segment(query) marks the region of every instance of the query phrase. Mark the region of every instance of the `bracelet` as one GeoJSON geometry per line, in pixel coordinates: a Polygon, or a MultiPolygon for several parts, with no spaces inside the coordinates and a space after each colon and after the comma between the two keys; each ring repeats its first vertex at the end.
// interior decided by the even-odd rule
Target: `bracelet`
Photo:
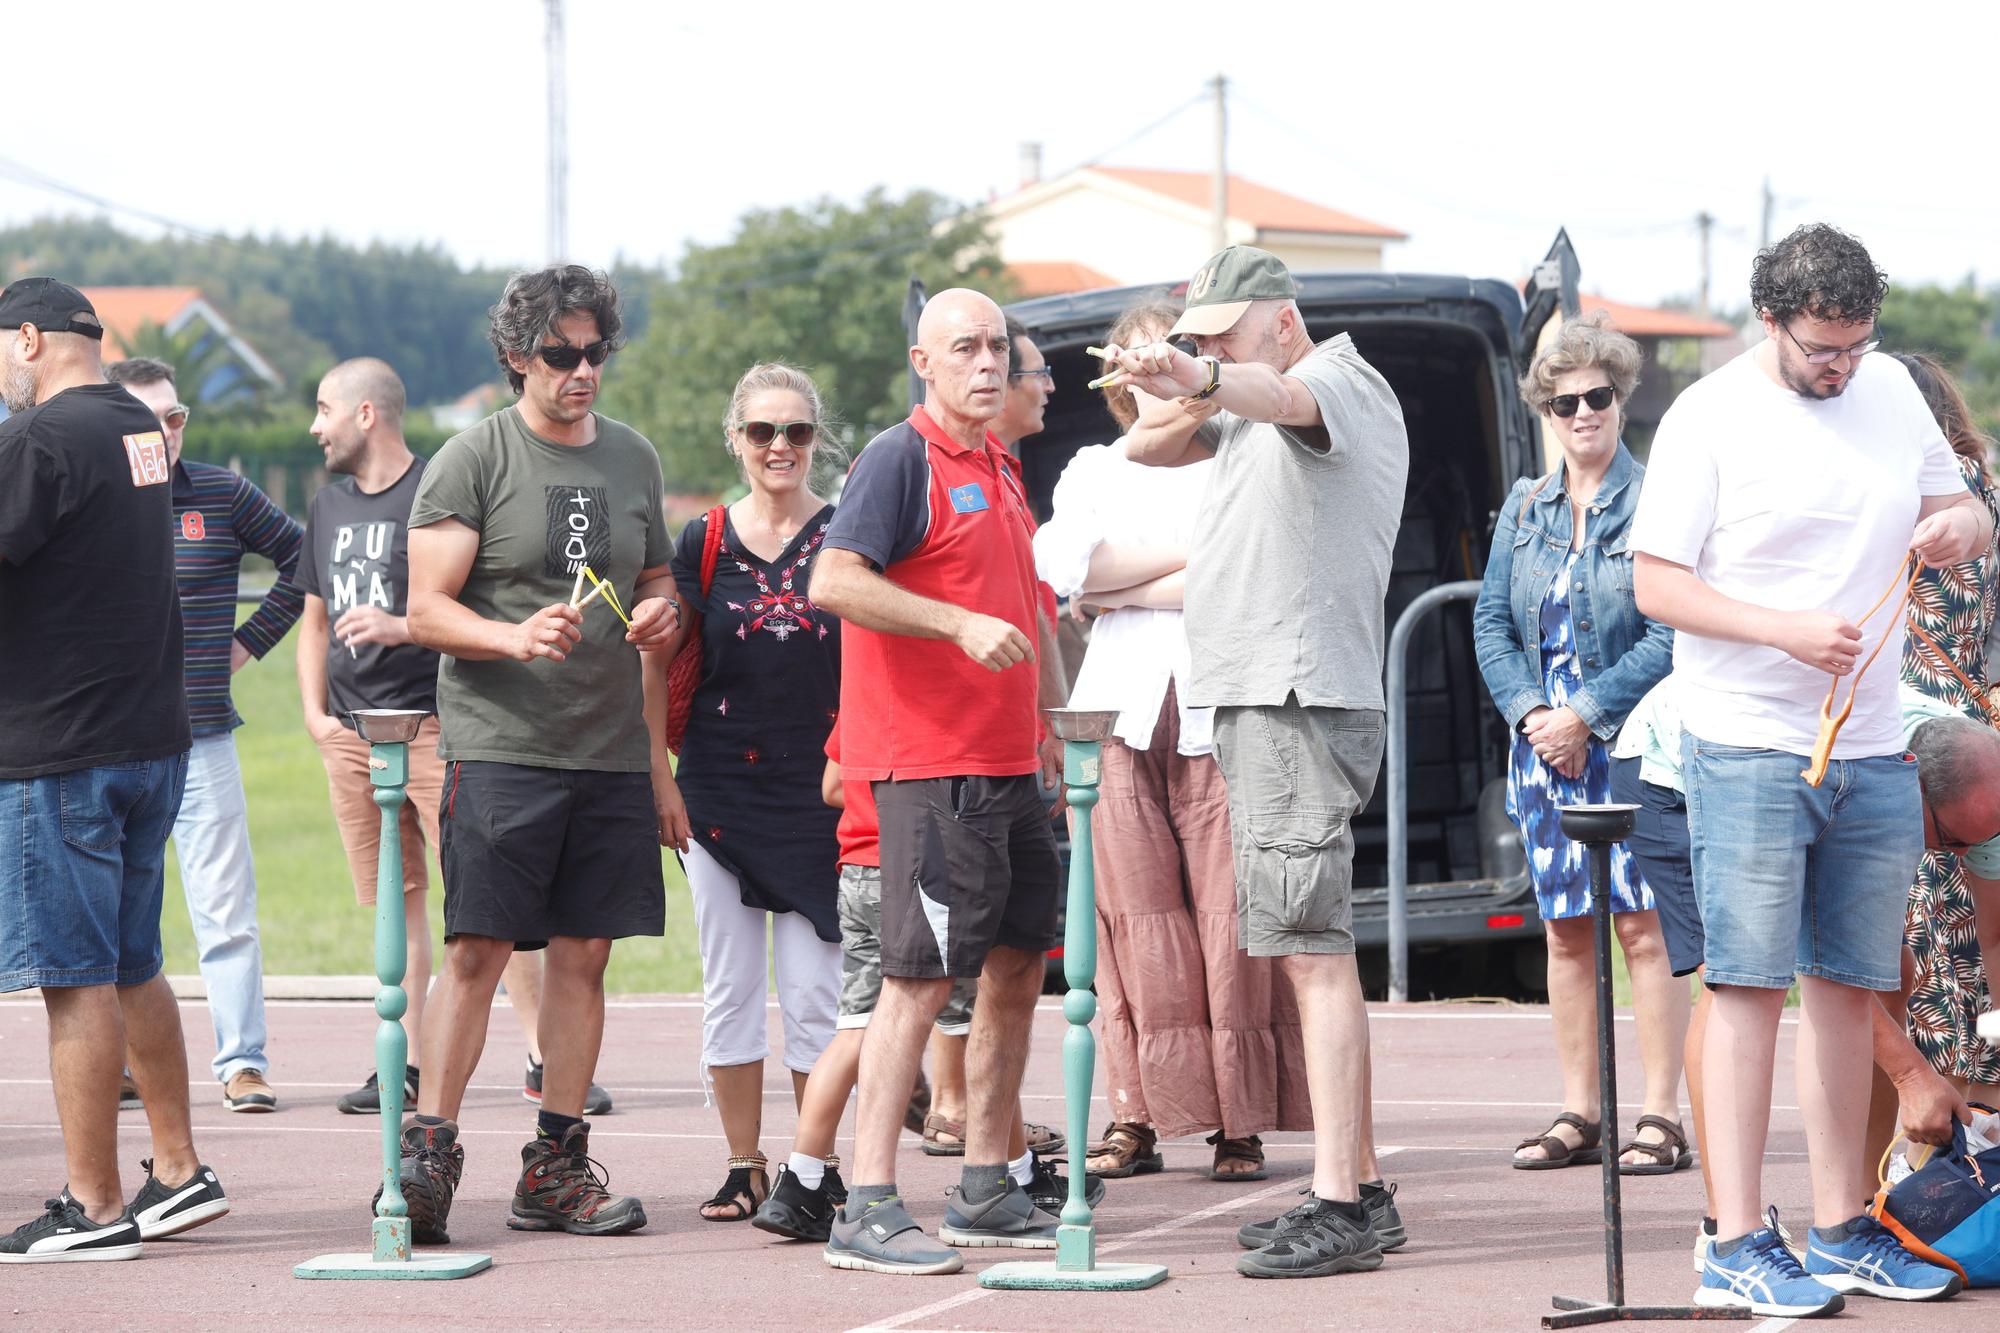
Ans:
{"type": "Polygon", "coordinates": [[[1209,376],[1206,386],[1194,396],[1197,400],[1205,400],[1212,397],[1220,388],[1220,360],[1213,356],[1204,356],[1197,359],[1207,364],[1209,376]]]}

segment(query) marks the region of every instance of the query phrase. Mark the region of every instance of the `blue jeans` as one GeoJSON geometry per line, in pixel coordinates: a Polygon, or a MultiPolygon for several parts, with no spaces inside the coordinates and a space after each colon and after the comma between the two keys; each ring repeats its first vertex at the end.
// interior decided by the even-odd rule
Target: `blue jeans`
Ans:
{"type": "Polygon", "coordinates": [[[261,953],[256,917],[256,887],[242,779],[231,734],[197,737],[189,754],[186,786],[173,836],[215,1034],[214,1076],[224,1084],[242,1069],[268,1070],[261,953]]]}
{"type": "Polygon", "coordinates": [[[1681,742],[1694,880],[1705,932],[1706,984],[1785,989],[1799,973],[1873,991],[1897,990],[1901,983],[1901,946],[1909,888],[1923,850],[1923,818],[1916,760],[1904,754],[1832,762],[1821,787],[1807,786],[1800,774],[1807,760],[1787,752],[1713,744],[1687,732],[1681,742]]]}
{"type": "Polygon", "coordinates": [[[0,781],[0,992],[42,987],[132,986],[150,980],[161,968],[160,920],[166,839],[181,800],[187,757],[181,753],[159,759],[106,765],[28,779],[0,781]]]}

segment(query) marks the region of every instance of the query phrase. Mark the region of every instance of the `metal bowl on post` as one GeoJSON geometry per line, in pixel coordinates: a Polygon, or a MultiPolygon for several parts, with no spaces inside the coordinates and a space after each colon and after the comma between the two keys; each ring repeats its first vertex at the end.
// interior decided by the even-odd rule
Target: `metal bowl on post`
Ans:
{"type": "Polygon", "coordinates": [[[407,743],[415,739],[423,721],[431,713],[421,710],[359,709],[348,713],[355,723],[360,737],[372,744],[407,743]]]}
{"type": "Polygon", "coordinates": [[[1066,742],[1081,741],[1102,742],[1110,737],[1118,716],[1118,711],[1073,709],[1065,707],[1042,709],[1043,715],[1053,735],[1066,742]]]}
{"type": "Polygon", "coordinates": [[[1617,803],[1567,805],[1560,807],[1560,824],[1562,832],[1573,841],[1587,845],[1621,841],[1629,837],[1634,828],[1637,805],[1617,803]]]}

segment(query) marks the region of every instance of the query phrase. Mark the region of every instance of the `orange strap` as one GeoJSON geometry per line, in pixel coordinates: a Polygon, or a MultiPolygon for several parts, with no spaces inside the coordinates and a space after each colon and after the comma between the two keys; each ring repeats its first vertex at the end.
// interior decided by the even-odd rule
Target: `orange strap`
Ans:
{"type": "Polygon", "coordinates": [[[1921,626],[1910,620],[1908,630],[1919,642],[1964,688],[1970,697],[1982,710],[1991,724],[2000,728],[2000,706],[1996,706],[1989,693],[1972,682],[1953,660],[1921,626]]]}
{"type": "Polygon", "coordinates": [[[1827,697],[1823,703],[1820,729],[1808,767],[1800,772],[1803,779],[1814,788],[1820,786],[1830,762],[1831,751],[1840,731],[1851,713],[1860,680],[1889,641],[1888,629],[1900,618],[1923,568],[1922,561],[1911,553],[1899,564],[1897,574],[1882,595],[1857,621],[1857,626],[1872,618],[1900,587],[1901,596],[1880,640],[1853,675],[1847,700],[1837,716],[1832,711],[1840,677],[1832,676],[1827,697]],[[1908,580],[1904,578],[1904,569],[1910,570],[1908,580]]]}

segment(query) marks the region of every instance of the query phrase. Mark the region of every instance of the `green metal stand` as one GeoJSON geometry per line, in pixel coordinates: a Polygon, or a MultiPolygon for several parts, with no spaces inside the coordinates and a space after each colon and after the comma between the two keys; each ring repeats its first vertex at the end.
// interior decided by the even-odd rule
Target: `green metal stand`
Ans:
{"type": "Polygon", "coordinates": [[[408,1039],[400,1021],[408,1006],[403,985],[407,946],[399,820],[408,774],[408,746],[428,713],[403,710],[356,710],[352,715],[361,736],[372,744],[369,765],[374,800],[383,814],[379,847],[375,942],[379,988],[374,1006],[380,1020],[375,1042],[383,1140],[383,1187],[372,1226],[372,1252],[326,1254],[295,1266],[293,1276],[305,1279],[444,1279],[470,1276],[491,1266],[490,1255],[441,1252],[413,1257],[408,1209],[399,1184],[400,1144],[408,1039]]]}
{"type": "Polygon", "coordinates": [[[1097,1262],[1093,1214],[1085,1198],[1085,1162],[1095,1055],[1094,1038],[1089,1025],[1095,1015],[1096,919],[1091,817],[1101,773],[1101,742],[1110,736],[1117,712],[1052,709],[1043,711],[1053,733],[1064,741],[1064,777],[1069,805],[1074,812],[1064,946],[1064,971],[1069,987],[1063,1011],[1070,1026],[1063,1043],[1068,1144],[1070,1148],[1069,1196],[1061,1211],[1056,1260],[1052,1263],[1027,1261],[1000,1263],[980,1274],[982,1287],[1008,1290],[1125,1291],[1151,1288],[1167,1278],[1167,1268],[1159,1264],[1097,1262]]]}

